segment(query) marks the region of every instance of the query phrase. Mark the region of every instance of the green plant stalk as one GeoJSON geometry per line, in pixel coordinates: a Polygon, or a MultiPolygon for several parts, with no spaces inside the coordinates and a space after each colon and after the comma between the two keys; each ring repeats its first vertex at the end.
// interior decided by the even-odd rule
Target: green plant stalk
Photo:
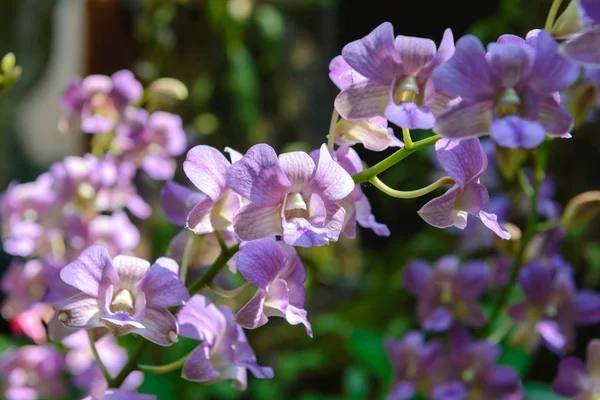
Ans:
{"type": "Polygon", "coordinates": [[[143,353],[148,342],[144,338],[140,337],[136,346],[133,352],[130,356],[126,364],[116,378],[107,381],[110,388],[120,388],[120,387],[129,375],[136,367],[143,353]]]}
{"type": "Polygon", "coordinates": [[[187,238],[183,253],[181,266],[180,269],[180,277],[181,281],[185,283],[191,259],[195,244],[195,233],[190,230],[187,238]]]}
{"type": "Polygon", "coordinates": [[[90,344],[91,350],[96,362],[104,377],[107,382],[111,382],[112,378],[109,371],[108,370],[102,361],[96,348],[94,338],[90,330],[87,331],[90,344]]]}
{"type": "Polygon", "coordinates": [[[166,374],[180,369],[188,358],[190,354],[188,354],[183,357],[171,363],[163,365],[156,366],[150,365],[145,365],[141,364],[137,366],[137,370],[147,373],[156,374],[154,375],[166,374]]]}
{"type": "Polygon", "coordinates": [[[453,184],[456,182],[451,178],[447,176],[442,178],[427,186],[417,190],[409,191],[401,191],[393,189],[384,184],[378,177],[374,177],[369,180],[374,186],[384,193],[394,198],[407,199],[417,198],[425,195],[435,190],[444,185],[449,184],[453,184]]]}
{"type": "Polygon", "coordinates": [[[353,179],[356,184],[364,183],[369,181],[373,178],[390,168],[413,153],[431,146],[435,144],[441,138],[439,135],[435,135],[413,143],[411,148],[404,147],[373,166],[353,175],[353,179]]]}
{"type": "Polygon", "coordinates": [[[402,129],[404,144],[407,149],[411,149],[414,145],[414,143],[413,143],[410,131],[408,128],[402,128],[402,129]]]}
{"type": "Polygon", "coordinates": [[[549,11],[546,21],[544,29],[548,32],[552,32],[551,31],[554,25],[557,15],[558,11],[563,0],[554,0],[549,11]]]}
{"type": "Polygon", "coordinates": [[[204,274],[198,278],[198,279],[188,286],[188,290],[191,296],[199,291],[207,284],[213,280],[214,278],[233,256],[239,249],[239,244],[236,244],[226,249],[228,250],[222,252],[219,256],[204,274]]]}

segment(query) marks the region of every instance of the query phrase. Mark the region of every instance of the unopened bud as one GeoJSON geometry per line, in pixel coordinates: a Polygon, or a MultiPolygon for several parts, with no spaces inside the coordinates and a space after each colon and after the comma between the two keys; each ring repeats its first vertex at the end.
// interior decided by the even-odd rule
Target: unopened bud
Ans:
{"type": "Polygon", "coordinates": [[[597,215],[600,210],[600,191],[588,191],[580,194],[571,199],[565,208],[560,222],[565,231],[569,231],[568,230],[585,224],[593,219],[597,215]]]}
{"type": "Polygon", "coordinates": [[[14,54],[15,53],[7,53],[3,58],[1,62],[1,68],[4,73],[8,73],[11,72],[14,68],[16,64],[16,58],[14,54]]]}
{"type": "Polygon", "coordinates": [[[552,36],[558,39],[568,39],[580,32],[583,28],[583,23],[579,7],[579,0],[572,0],[569,5],[556,21],[550,32],[552,36]]]}
{"type": "Polygon", "coordinates": [[[177,101],[184,101],[189,95],[187,87],[179,80],[172,78],[159,78],[150,84],[149,88],[151,95],[157,97],[155,100],[160,101],[167,101],[171,103],[177,101]]]}

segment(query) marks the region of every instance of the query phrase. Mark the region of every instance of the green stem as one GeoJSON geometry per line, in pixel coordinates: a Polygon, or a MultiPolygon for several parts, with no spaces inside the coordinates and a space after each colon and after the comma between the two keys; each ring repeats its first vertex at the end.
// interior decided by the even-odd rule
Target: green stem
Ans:
{"type": "Polygon", "coordinates": [[[236,244],[231,247],[227,248],[227,250],[222,252],[219,256],[209,268],[204,273],[204,274],[191,284],[188,288],[190,295],[193,295],[199,291],[207,284],[213,280],[214,278],[233,256],[239,249],[239,244],[236,244]]]}
{"type": "Polygon", "coordinates": [[[409,149],[413,149],[412,148],[414,144],[411,137],[410,130],[407,128],[402,128],[403,137],[405,148],[409,149]]]}
{"type": "Polygon", "coordinates": [[[335,106],[332,113],[328,136],[328,148],[330,153],[333,153],[334,149],[335,141],[335,132],[337,124],[339,118],[339,114],[335,108],[335,106]]]}
{"type": "Polygon", "coordinates": [[[374,186],[384,193],[394,198],[407,199],[415,198],[423,196],[446,184],[454,184],[455,182],[451,177],[446,176],[427,186],[423,188],[417,190],[411,191],[401,191],[393,189],[384,184],[378,177],[374,177],[369,180],[374,186]]]}
{"type": "Polygon", "coordinates": [[[192,255],[194,249],[195,241],[195,235],[193,231],[189,231],[183,253],[181,266],[180,271],[180,277],[181,281],[185,283],[192,255]]]}
{"type": "Polygon", "coordinates": [[[413,153],[433,145],[442,137],[435,135],[413,143],[413,146],[409,149],[404,147],[378,163],[371,167],[366,169],[363,171],[353,175],[354,182],[357,184],[367,182],[374,177],[378,175],[404,159],[413,153]]]}
{"type": "Polygon", "coordinates": [[[133,352],[130,356],[126,364],[116,378],[112,380],[108,381],[110,388],[119,388],[132,371],[135,369],[143,353],[148,342],[144,338],[140,337],[138,341],[137,345],[133,352]]]}
{"type": "Polygon", "coordinates": [[[222,252],[227,250],[228,247],[224,238],[220,231],[215,231],[215,235],[216,237],[222,252]]]}
{"type": "Polygon", "coordinates": [[[225,298],[234,298],[238,296],[245,291],[249,287],[253,285],[249,282],[246,282],[237,288],[229,290],[223,289],[212,283],[208,283],[207,286],[209,289],[219,296],[225,298]]]}
{"type": "Polygon", "coordinates": [[[104,377],[107,382],[111,382],[112,378],[109,371],[108,370],[102,361],[95,345],[95,340],[90,330],[87,331],[90,343],[91,350],[96,362],[104,377]]]}
{"type": "Polygon", "coordinates": [[[562,4],[562,0],[554,0],[549,11],[546,21],[544,29],[549,32],[551,32],[555,22],[557,14],[561,4],[562,4]]]}
{"type": "Polygon", "coordinates": [[[138,370],[147,373],[156,374],[154,375],[166,374],[177,370],[181,368],[189,357],[189,353],[183,357],[171,363],[163,365],[156,366],[139,364],[137,367],[138,370]]]}

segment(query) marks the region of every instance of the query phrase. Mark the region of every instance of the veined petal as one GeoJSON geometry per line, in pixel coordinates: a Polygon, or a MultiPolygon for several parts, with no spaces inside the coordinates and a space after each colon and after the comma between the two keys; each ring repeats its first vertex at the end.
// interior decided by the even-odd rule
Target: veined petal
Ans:
{"type": "Polygon", "coordinates": [[[161,309],[147,308],[144,319],[142,320],[143,328],[135,328],[133,332],[156,344],[163,346],[169,346],[174,344],[172,336],[178,334],[178,328],[177,321],[171,313],[165,309],[161,309]]]}
{"type": "Polygon", "coordinates": [[[478,138],[471,139],[456,141],[445,139],[441,139],[436,142],[435,147],[436,155],[442,167],[457,184],[463,189],[470,182],[475,180],[484,172],[488,165],[487,156],[478,138]]]}
{"type": "Polygon", "coordinates": [[[99,303],[97,299],[88,295],[85,293],[80,293],[67,299],[61,306],[58,313],[67,312],[68,318],[64,323],[66,326],[74,328],[83,328],[87,329],[96,327],[103,326],[102,322],[100,321],[101,311],[99,303]]]}
{"type": "Polygon", "coordinates": [[[249,203],[241,209],[234,218],[233,227],[236,234],[241,240],[250,241],[283,234],[281,211],[283,205],[267,206],[263,206],[252,203],[249,203]]]}
{"type": "MultiPolygon", "coordinates": [[[[568,54],[577,49],[577,45],[574,46],[570,43],[578,38],[573,39],[560,47],[553,37],[547,31],[540,31],[537,37],[535,62],[528,80],[528,85],[535,91],[540,94],[549,95],[557,91],[565,88],[578,77],[580,70],[579,66],[569,62],[562,57],[560,53],[570,59],[568,54]],[[568,46],[571,50],[565,50],[568,46]]],[[[595,48],[588,49],[593,53],[595,52],[600,63],[600,51],[597,45],[600,44],[600,31],[599,29],[595,48]]]]}
{"type": "Polygon", "coordinates": [[[353,84],[347,87],[338,94],[334,103],[336,109],[342,117],[353,120],[362,119],[367,119],[379,116],[383,116],[388,103],[388,96],[391,85],[383,85],[374,83],[368,80],[364,80],[353,84]]]}
{"type": "Polygon", "coordinates": [[[539,101],[539,110],[538,121],[549,135],[561,136],[569,133],[573,127],[573,118],[569,112],[563,107],[552,97],[547,97],[539,101]]]}
{"type": "Polygon", "coordinates": [[[329,76],[333,83],[341,90],[343,90],[354,82],[352,74],[353,71],[352,68],[344,59],[341,55],[340,55],[333,58],[329,65],[329,76]]]}
{"type": "Polygon", "coordinates": [[[497,77],[491,69],[486,59],[484,47],[478,39],[471,35],[467,35],[458,40],[454,54],[449,60],[438,67],[432,74],[435,84],[436,89],[458,95],[463,98],[474,101],[491,100],[497,93],[499,85],[499,81],[497,77]]]}
{"type": "Polygon", "coordinates": [[[175,182],[170,181],[166,182],[160,193],[160,200],[161,206],[167,218],[179,225],[185,225],[187,216],[194,206],[204,200],[207,196],[201,193],[192,190],[175,182]]]}
{"type": "Polygon", "coordinates": [[[407,128],[411,130],[418,129],[430,129],[434,127],[435,123],[435,118],[431,110],[428,110],[412,102],[405,102],[397,104],[391,100],[386,108],[384,114],[389,121],[402,128],[407,128]]]}
{"type": "Polygon", "coordinates": [[[434,57],[436,53],[436,45],[432,40],[423,38],[404,36],[400,35],[396,37],[395,44],[401,59],[403,68],[403,74],[405,75],[416,76],[434,57]]]}
{"type": "Polygon", "coordinates": [[[498,366],[490,369],[485,378],[484,384],[486,388],[486,393],[493,396],[508,396],[516,392],[519,388],[519,377],[517,373],[513,368],[506,366],[498,366]]]}
{"type": "Polygon", "coordinates": [[[212,224],[211,218],[211,212],[216,203],[211,198],[207,197],[204,200],[196,204],[191,210],[187,216],[186,221],[186,226],[196,234],[204,234],[212,232],[215,230],[212,224]]]}
{"type": "Polygon", "coordinates": [[[417,213],[429,224],[438,228],[447,228],[452,226],[455,224],[453,216],[453,209],[457,198],[462,192],[458,185],[455,185],[441,196],[438,197],[431,200],[422,207],[417,213]]]}
{"type": "Polygon", "coordinates": [[[178,313],[177,318],[180,328],[180,335],[186,337],[204,341],[212,346],[218,338],[225,334],[227,321],[220,310],[203,296],[199,295],[193,295],[190,299],[178,313]]]}
{"type": "Polygon", "coordinates": [[[487,59],[491,65],[496,71],[504,88],[512,88],[524,78],[528,75],[534,63],[534,54],[528,46],[524,44],[510,43],[490,43],[488,47],[487,59]]]}
{"type": "Polygon", "coordinates": [[[120,255],[114,258],[113,263],[115,269],[120,279],[120,286],[127,288],[133,288],[144,276],[150,268],[150,263],[143,259],[137,257],[120,255]]]}
{"type": "Polygon", "coordinates": [[[443,37],[436,54],[434,58],[430,60],[428,64],[422,69],[417,76],[420,81],[421,81],[431,76],[432,72],[440,65],[445,62],[452,57],[455,51],[455,47],[453,34],[450,28],[449,28],[444,31],[443,37]]]}
{"type": "Polygon", "coordinates": [[[473,137],[485,135],[489,132],[489,128],[492,118],[492,101],[474,102],[468,102],[463,100],[460,104],[437,116],[436,124],[433,130],[445,138],[455,139],[473,137]]]}
{"type": "MultiPolygon", "coordinates": [[[[384,118],[376,117],[375,118],[360,120],[353,120],[341,119],[336,126],[335,133],[335,143],[346,148],[357,143],[362,143],[366,149],[374,151],[382,151],[392,146],[399,147],[403,145],[393,134],[390,128],[387,128],[387,122],[384,118]]],[[[344,167],[349,173],[354,173],[359,172],[356,170],[350,171],[348,168],[344,167]]],[[[362,170],[362,163],[359,168],[362,170]]],[[[339,148],[336,153],[339,154],[339,148]]]]}
{"type": "Polygon", "coordinates": [[[230,164],[222,153],[216,149],[209,146],[201,145],[193,148],[187,153],[186,161],[182,164],[185,173],[192,183],[200,190],[216,202],[220,196],[221,192],[226,188],[226,176],[227,170],[230,164]]]}
{"type": "Polygon", "coordinates": [[[511,115],[500,119],[494,120],[490,127],[490,135],[494,141],[503,147],[514,148],[521,148],[530,149],[539,146],[544,140],[546,136],[546,132],[542,126],[538,121],[529,121],[518,116],[511,115]]]}
{"type": "Polygon", "coordinates": [[[234,321],[242,327],[249,329],[254,329],[264,325],[268,322],[268,318],[264,313],[264,304],[266,297],[266,289],[259,289],[251,300],[243,307],[239,310],[235,317],[234,321]]]}
{"type": "Polygon", "coordinates": [[[600,26],[595,26],[572,39],[562,44],[559,49],[559,53],[568,60],[582,65],[589,68],[597,68],[600,64],[600,26]]]}
{"type": "Polygon", "coordinates": [[[271,239],[265,239],[252,242],[245,243],[238,252],[233,256],[237,267],[241,274],[247,281],[260,288],[266,289],[270,284],[275,279],[285,266],[287,261],[285,255],[275,240],[271,239]]]}
{"type": "Polygon", "coordinates": [[[331,201],[337,201],[342,199],[351,193],[355,185],[350,175],[337,163],[333,160],[325,144],[323,144],[320,149],[315,174],[310,183],[311,188],[322,197],[324,202],[331,201]]]}
{"type": "Polygon", "coordinates": [[[276,154],[271,146],[264,144],[259,144],[250,148],[241,160],[233,164],[229,169],[227,175],[227,183],[231,189],[245,198],[253,202],[263,206],[272,206],[282,203],[284,197],[291,185],[280,165],[276,154]]]}
{"type": "Polygon", "coordinates": [[[60,274],[61,279],[66,283],[74,287],[91,296],[97,296],[100,282],[107,277],[113,284],[119,281],[108,252],[104,246],[98,245],[93,245],[83,251],[77,259],[61,269],[60,274]]]}
{"type": "Polygon", "coordinates": [[[210,360],[211,346],[206,343],[201,343],[190,355],[183,366],[182,373],[182,377],[188,380],[199,382],[209,382],[215,380],[219,377],[219,374],[213,367],[210,360]]]}
{"type": "Polygon", "coordinates": [[[458,197],[456,208],[469,213],[477,217],[481,211],[489,207],[489,195],[487,190],[482,184],[471,182],[465,186],[462,194],[458,197]]]}
{"type": "Polygon", "coordinates": [[[392,24],[388,22],[384,22],[363,38],[352,42],[346,45],[342,51],[342,55],[345,61],[355,70],[368,79],[381,84],[391,83],[398,69],[400,61],[395,44],[392,24]]]}
{"type": "Polygon", "coordinates": [[[157,259],[140,282],[136,286],[145,294],[147,301],[147,306],[151,308],[157,308],[175,306],[183,306],[190,296],[185,286],[178,276],[179,265],[172,259],[166,257],[162,257],[157,259]]]}
{"type": "Polygon", "coordinates": [[[297,193],[301,192],[315,174],[315,164],[312,158],[307,153],[299,151],[294,152],[286,153],[279,155],[279,162],[283,171],[291,184],[291,188],[288,189],[290,193],[297,193]]]}
{"type": "Polygon", "coordinates": [[[484,211],[479,211],[479,217],[483,224],[501,238],[507,240],[511,238],[510,233],[503,227],[498,223],[498,219],[496,215],[491,213],[488,213],[484,211]]]}
{"type": "Polygon", "coordinates": [[[290,305],[289,291],[287,283],[281,279],[276,279],[269,288],[266,299],[264,303],[264,312],[266,316],[276,316],[285,318],[287,322],[293,325],[304,324],[308,336],[312,337],[312,333],[311,326],[306,317],[306,310],[290,305]]]}

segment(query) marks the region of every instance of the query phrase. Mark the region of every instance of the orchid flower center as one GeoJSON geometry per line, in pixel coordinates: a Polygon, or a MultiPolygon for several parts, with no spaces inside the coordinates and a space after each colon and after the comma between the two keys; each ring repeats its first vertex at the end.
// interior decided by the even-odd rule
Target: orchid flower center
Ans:
{"type": "Polygon", "coordinates": [[[445,281],[440,283],[440,303],[445,304],[450,304],[452,300],[453,295],[452,294],[452,287],[451,282],[447,281],[445,281]]]}
{"type": "Polygon", "coordinates": [[[131,313],[134,308],[134,301],[132,293],[129,290],[123,289],[116,294],[113,298],[111,305],[111,311],[114,312],[125,311],[131,313]]]}
{"type": "Polygon", "coordinates": [[[301,193],[289,193],[286,199],[285,208],[285,216],[288,218],[294,217],[307,218],[308,216],[308,206],[301,193]]]}
{"type": "Polygon", "coordinates": [[[76,195],[74,199],[74,202],[77,207],[82,210],[86,210],[92,208],[93,202],[96,195],[96,191],[90,183],[86,182],[82,182],[82,183],[78,185],[76,191],[76,195]]]}
{"type": "Polygon", "coordinates": [[[495,109],[497,116],[501,118],[510,115],[522,115],[524,110],[523,109],[523,105],[519,96],[515,89],[511,88],[507,88],[502,91],[498,96],[496,100],[495,109]]]}
{"type": "Polygon", "coordinates": [[[38,214],[36,210],[32,208],[31,208],[24,210],[23,215],[24,219],[29,221],[33,221],[37,220],[38,216],[38,214]]]}
{"type": "Polygon", "coordinates": [[[417,80],[412,76],[407,76],[397,82],[394,91],[394,103],[399,104],[409,102],[413,102],[418,104],[422,104],[422,96],[419,96],[420,94],[419,86],[417,80]]]}
{"type": "Polygon", "coordinates": [[[461,374],[461,378],[464,382],[469,383],[473,382],[475,378],[476,374],[476,372],[474,368],[467,368],[469,369],[465,369],[461,374]]]}
{"type": "Polygon", "coordinates": [[[113,101],[106,93],[96,93],[91,97],[90,102],[91,108],[93,114],[101,115],[116,120],[118,117],[118,113],[113,101]]]}

